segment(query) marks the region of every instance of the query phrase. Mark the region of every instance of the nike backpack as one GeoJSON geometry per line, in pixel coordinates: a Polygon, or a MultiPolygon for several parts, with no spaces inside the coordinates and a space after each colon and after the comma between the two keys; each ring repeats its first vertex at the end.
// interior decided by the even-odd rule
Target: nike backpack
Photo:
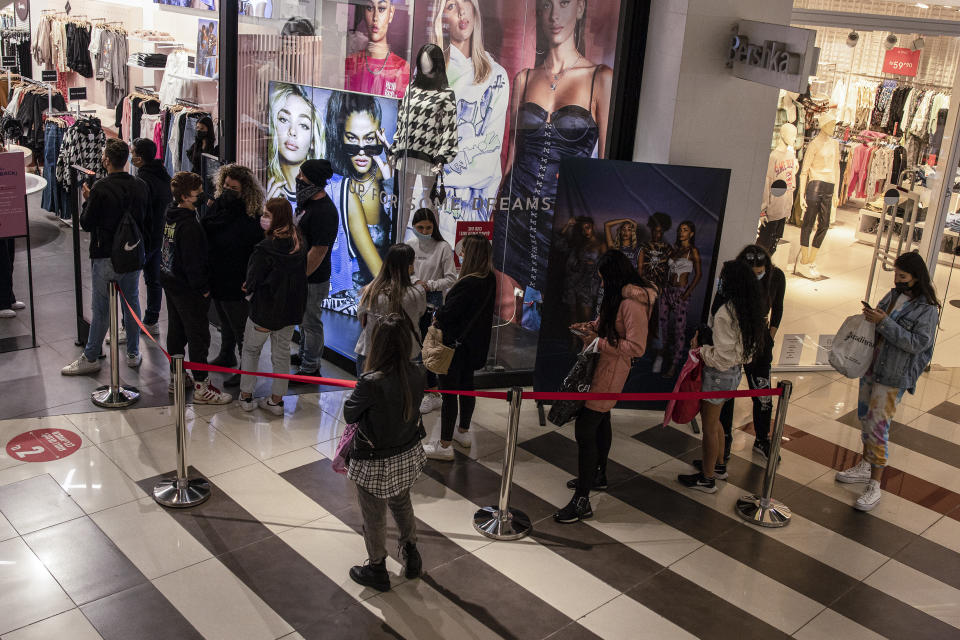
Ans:
{"type": "Polygon", "coordinates": [[[111,262],[114,271],[119,274],[132,272],[142,269],[145,259],[145,252],[142,234],[136,222],[128,210],[123,213],[114,237],[111,255],[111,262]]]}

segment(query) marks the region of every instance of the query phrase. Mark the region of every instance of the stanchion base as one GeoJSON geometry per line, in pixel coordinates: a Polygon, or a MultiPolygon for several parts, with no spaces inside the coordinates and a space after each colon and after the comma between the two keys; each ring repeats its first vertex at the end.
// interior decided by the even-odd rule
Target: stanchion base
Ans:
{"type": "Polygon", "coordinates": [[[527,515],[521,511],[511,508],[503,515],[495,505],[479,509],[474,516],[474,527],[478,532],[487,537],[498,540],[515,540],[524,537],[530,533],[532,529],[531,521],[527,515]]]}
{"type": "Polygon", "coordinates": [[[740,517],[749,522],[763,527],[778,528],[788,525],[792,515],[790,509],[784,504],[774,499],[770,499],[768,506],[763,508],[760,496],[746,495],[739,499],[735,508],[740,517]]]}
{"type": "Polygon", "coordinates": [[[138,389],[134,387],[122,385],[114,389],[109,384],[98,388],[91,393],[91,400],[95,405],[106,408],[122,408],[130,406],[137,402],[141,395],[138,389]]]}
{"type": "Polygon", "coordinates": [[[206,501],[211,496],[211,488],[207,479],[202,477],[187,479],[180,486],[176,478],[162,480],[154,487],[153,494],[155,501],[164,506],[175,508],[184,508],[198,505],[206,501]]]}

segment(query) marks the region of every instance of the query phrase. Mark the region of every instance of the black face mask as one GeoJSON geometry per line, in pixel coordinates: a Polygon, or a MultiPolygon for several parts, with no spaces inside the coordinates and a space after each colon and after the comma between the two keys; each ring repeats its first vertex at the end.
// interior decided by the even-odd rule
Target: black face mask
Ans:
{"type": "Polygon", "coordinates": [[[232,189],[224,188],[221,193],[220,198],[223,202],[227,203],[231,203],[240,199],[241,195],[240,193],[232,189]]]}
{"type": "Polygon", "coordinates": [[[308,201],[309,201],[322,190],[322,187],[318,187],[298,178],[296,181],[296,194],[298,207],[304,207],[308,201]]]}
{"type": "Polygon", "coordinates": [[[195,136],[197,140],[205,140],[208,134],[206,131],[197,131],[195,136]]]}
{"type": "Polygon", "coordinates": [[[900,293],[907,293],[912,291],[913,286],[905,282],[895,282],[895,289],[900,293]]]}

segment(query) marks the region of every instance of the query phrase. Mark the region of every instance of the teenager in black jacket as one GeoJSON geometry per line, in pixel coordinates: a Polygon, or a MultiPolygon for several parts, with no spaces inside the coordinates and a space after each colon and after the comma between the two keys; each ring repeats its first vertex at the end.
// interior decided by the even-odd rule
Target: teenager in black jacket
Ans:
{"type": "MultiPolygon", "coordinates": [[[[474,372],[485,365],[490,343],[496,283],[491,264],[492,247],[489,241],[483,235],[470,235],[463,239],[460,277],[447,294],[442,307],[436,312],[435,323],[443,333],[444,344],[457,347],[447,374],[440,376],[439,387],[446,390],[474,390],[474,372]]],[[[441,406],[441,440],[424,445],[427,457],[440,460],[453,460],[454,454],[451,444],[454,440],[466,449],[472,446],[472,434],[469,429],[476,402],[475,398],[445,394],[441,406]],[[457,422],[459,412],[459,424],[456,430],[457,422]]]]}
{"type": "MultiPolygon", "coordinates": [[[[208,317],[210,289],[206,239],[202,228],[196,217],[196,206],[201,194],[202,181],[198,175],[188,172],[177,172],[170,183],[175,204],[167,212],[161,259],[161,278],[167,300],[168,322],[167,349],[170,354],[182,354],[189,343],[189,359],[193,362],[206,364],[210,342],[208,317]]],[[[195,371],[194,404],[228,404],[233,398],[210,384],[207,371],[195,371]]],[[[175,382],[171,379],[168,392],[173,393],[175,382]]]]}
{"type": "Polygon", "coordinates": [[[409,356],[413,339],[408,320],[398,312],[379,316],[374,321],[370,352],[365,362],[365,370],[343,408],[344,420],[358,425],[349,454],[348,477],[356,483],[358,500],[363,520],[363,532],[369,563],[350,568],[349,576],[357,583],[384,591],[391,587],[385,564],[386,552],[386,506],[390,508],[397,526],[401,559],[405,565],[405,576],[412,580],[420,575],[422,563],[416,544],[416,521],[409,492],[423,468],[425,461],[419,410],[426,379],[421,368],[410,361],[409,356]]]}
{"type": "MultiPolygon", "coordinates": [[[[211,297],[220,319],[221,333],[220,353],[211,364],[229,367],[236,366],[235,349],[241,345],[248,315],[248,306],[242,286],[245,279],[249,260],[254,248],[265,237],[258,220],[263,209],[264,193],[250,169],[238,164],[229,164],[220,168],[216,178],[216,198],[208,204],[206,215],[201,220],[207,239],[209,253],[211,297]]],[[[232,386],[239,383],[239,377],[235,376],[225,384],[232,386]]]]}
{"type": "MultiPolygon", "coordinates": [[[[290,343],[295,327],[302,319],[306,304],[307,290],[306,261],[307,250],[305,241],[294,222],[292,206],[285,198],[273,198],[266,203],[259,225],[266,231],[266,236],[255,248],[249,262],[243,291],[251,296],[249,317],[246,321],[242,354],[242,370],[257,371],[263,344],[270,338],[273,372],[287,374],[289,370],[290,343]]],[[[253,393],[257,377],[243,374],[240,384],[239,402],[242,409],[251,411],[258,406],[276,415],[284,414],[283,399],[288,387],[287,379],[273,378],[271,396],[254,400],[253,393]]]]}
{"type": "Polygon", "coordinates": [[[143,317],[143,323],[151,334],[158,335],[158,323],[162,300],[162,286],[160,280],[160,252],[167,210],[172,202],[170,183],[171,179],[162,162],[156,158],[157,146],[151,139],[139,138],[133,142],[131,153],[131,164],[137,168],[137,177],[143,181],[147,189],[147,203],[143,228],[145,259],[143,278],[147,293],[147,307],[143,317]]]}

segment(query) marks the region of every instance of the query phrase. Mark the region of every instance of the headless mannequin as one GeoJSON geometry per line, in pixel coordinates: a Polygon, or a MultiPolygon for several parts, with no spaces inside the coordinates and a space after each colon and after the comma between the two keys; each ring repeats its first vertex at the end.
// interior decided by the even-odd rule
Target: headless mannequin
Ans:
{"type": "Polygon", "coordinates": [[[816,279],[820,276],[815,267],[815,258],[829,227],[832,209],[838,205],[837,191],[840,178],[839,160],[840,156],[839,143],[831,138],[836,126],[836,120],[831,116],[825,116],[819,133],[809,145],[805,153],[799,176],[799,187],[803,195],[800,202],[803,219],[801,230],[801,248],[794,272],[810,279],[816,279]],[[812,234],[815,224],[816,232],[812,234]]]}
{"type": "Polygon", "coordinates": [[[775,252],[779,241],[783,234],[784,227],[791,210],[796,186],[796,178],[799,168],[794,147],[797,136],[797,128],[792,124],[786,123],[781,126],[779,133],[779,141],[769,158],[761,209],[761,224],[756,243],[766,249],[772,256],[775,252]],[[786,182],[786,191],[778,195],[771,190],[772,183],[779,180],[786,182]]]}

